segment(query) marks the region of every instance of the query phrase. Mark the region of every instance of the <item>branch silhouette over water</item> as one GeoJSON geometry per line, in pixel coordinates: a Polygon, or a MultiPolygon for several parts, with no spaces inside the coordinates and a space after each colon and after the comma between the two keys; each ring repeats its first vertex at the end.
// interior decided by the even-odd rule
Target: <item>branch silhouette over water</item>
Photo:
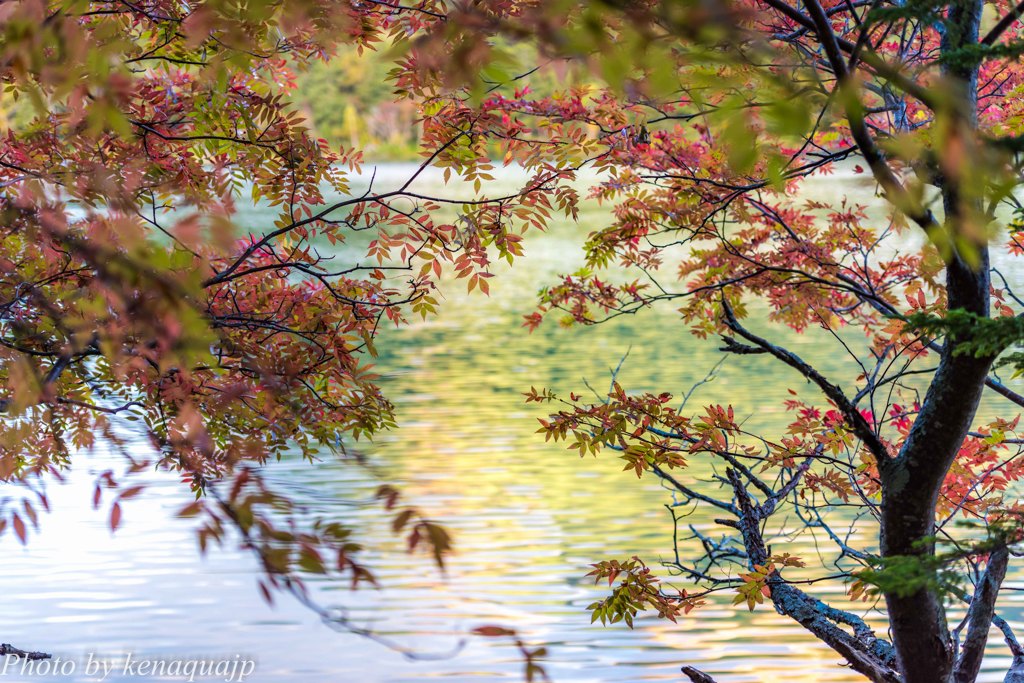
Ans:
{"type": "Polygon", "coordinates": [[[6,643],[0,644],[0,656],[13,656],[30,660],[38,660],[49,659],[53,656],[48,653],[22,650],[6,643]]]}

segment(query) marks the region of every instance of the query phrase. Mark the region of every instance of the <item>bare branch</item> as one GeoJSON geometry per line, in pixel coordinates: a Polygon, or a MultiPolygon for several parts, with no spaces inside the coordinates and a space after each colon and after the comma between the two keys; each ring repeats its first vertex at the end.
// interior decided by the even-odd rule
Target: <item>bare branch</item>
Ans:
{"type": "Polygon", "coordinates": [[[739,323],[728,303],[723,298],[722,304],[726,325],[738,335],[796,370],[806,378],[818,386],[827,397],[835,403],[847,422],[879,461],[888,458],[887,449],[863,416],[838,386],[832,383],[818,371],[793,353],[750,332],[739,323]]]}
{"type": "Polygon", "coordinates": [[[961,655],[955,666],[953,679],[955,683],[973,683],[979,671],[988,637],[988,633],[993,621],[995,606],[1001,584],[1005,576],[1009,557],[1008,549],[1004,546],[995,550],[990,554],[987,567],[978,582],[967,615],[968,629],[961,655]]]}
{"type": "Polygon", "coordinates": [[[690,678],[691,683],[716,683],[716,681],[709,675],[693,667],[687,666],[682,666],[681,671],[690,678]]]}
{"type": "Polygon", "coordinates": [[[1020,1],[1011,11],[1001,18],[993,28],[980,41],[982,45],[991,46],[1008,30],[1010,26],[1020,18],[1024,12],[1024,1],[1020,1]]]}
{"type": "Polygon", "coordinates": [[[53,656],[47,653],[22,650],[6,643],[0,644],[0,656],[12,656],[32,660],[38,660],[49,659],[53,656]]]}
{"type": "MultiPolygon", "coordinates": [[[[816,637],[845,658],[853,668],[876,683],[899,683],[900,677],[895,668],[895,655],[891,644],[878,638],[865,622],[854,614],[834,608],[814,598],[786,582],[777,571],[768,580],[772,601],[777,610],[795,620],[816,637]],[[838,622],[853,627],[853,635],[839,627],[838,622]]],[[[753,504],[737,472],[729,468],[727,474],[733,488],[740,514],[738,524],[751,564],[766,564],[768,553],[760,528],[762,518],[753,504]]]]}

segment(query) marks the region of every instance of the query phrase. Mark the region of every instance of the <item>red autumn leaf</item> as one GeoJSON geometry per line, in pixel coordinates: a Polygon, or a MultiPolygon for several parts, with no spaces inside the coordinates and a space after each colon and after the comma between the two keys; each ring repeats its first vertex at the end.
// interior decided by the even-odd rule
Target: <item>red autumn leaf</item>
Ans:
{"type": "Polygon", "coordinates": [[[109,520],[109,524],[111,531],[116,531],[121,522],[122,512],[120,503],[115,502],[111,509],[109,520]]]}
{"type": "Polygon", "coordinates": [[[516,636],[516,631],[515,630],[499,626],[490,625],[484,626],[476,627],[471,630],[471,634],[487,637],[516,636]]]}
{"type": "Polygon", "coordinates": [[[21,543],[25,545],[27,538],[27,531],[24,523],[20,516],[16,513],[12,513],[12,522],[15,533],[21,543]]]}

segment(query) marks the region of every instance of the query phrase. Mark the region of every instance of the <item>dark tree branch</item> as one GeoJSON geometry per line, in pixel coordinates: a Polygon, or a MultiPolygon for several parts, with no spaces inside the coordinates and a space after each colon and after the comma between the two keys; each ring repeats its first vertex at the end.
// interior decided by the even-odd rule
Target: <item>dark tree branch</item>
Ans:
{"type": "Polygon", "coordinates": [[[1008,647],[1015,658],[1019,657],[1024,659],[1024,647],[1021,646],[1009,624],[1001,617],[997,615],[992,618],[992,623],[1003,633],[1004,639],[1008,647]]]}
{"type": "Polygon", "coordinates": [[[1003,633],[1004,639],[1013,657],[1012,663],[1005,676],[1003,683],[1024,683],[1024,649],[1017,639],[1012,629],[1006,621],[997,615],[993,618],[992,623],[1003,633]]]}
{"type": "MultiPolygon", "coordinates": [[[[852,137],[876,179],[890,201],[929,234],[939,229],[939,225],[931,211],[922,205],[909,194],[886,160],[870,133],[865,117],[865,113],[859,97],[855,97],[856,82],[852,79],[841,51],[839,40],[832,29],[830,19],[817,0],[806,0],[805,4],[815,31],[837,78],[837,88],[845,92],[841,100],[846,102],[845,109],[852,137]]],[[[848,52],[859,54],[854,46],[848,52]]]]}
{"type": "Polygon", "coordinates": [[[995,606],[999,591],[1006,574],[1009,554],[1008,549],[1004,546],[995,550],[990,554],[987,567],[978,582],[967,615],[968,628],[961,654],[955,666],[953,679],[954,683],[973,683],[978,675],[995,612],[995,606]]]}
{"type": "Polygon", "coordinates": [[[1000,19],[994,27],[986,34],[984,38],[980,41],[982,45],[991,46],[1006,32],[1013,23],[1020,19],[1024,11],[1024,1],[1021,1],[1008,13],[1000,19]]]}
{"type": "Polygon", "coordinates": [[[4,643],[0,645],[0,656],[12,656],[32,660],[38,660],[49,659],[53,656],[47,653],[21,650],[9,644],[4,643]]]}
{"type": "MultiPolygon", "coordinates": [[[[875,73],[906,93],[933,109],[938,106],[936,99],[927,89],[906,76],[898,66],[890,64],[872,50],[859,50],[856,44],[833,34],[835,44],[844,53],[858,56],[859,60],[874,69],[875,73]]],[[[761,0],[765,4],[775,9],[794,22],[817,33],[819,27],[815,20],[782,0],[761,0]]],[[[832,33],[830,23],[827,31],[832,33]]],[[[847,69],[844,61],[843,70],[847,69]]]]}
{"type": "Polygon", "coordinates": [[[889,457],[885,446],[863,416],[838,386],[832,383],[818,371],[795,354],[750,332],[740,324],[727,301],[723,297],[722,304],[725,323],[727,327],[742,338],[796,370],[807,379],[817,385],[821,390],[837,407],[843,415],[844,419],[880,462],[889,457]]]}
{"type": "MultiPolygon", "coordinates": [[[[884,558],[929,558],[935,554],[935,507],[944,478],[955,459],[974,419],[993,359],[954,354],[954,350],[962,340],[950,336],[944,346],[940,362],[927,391],[921,409],[896,459],[879,463],[882,481],[881,550],[884,558]]],[[[914,591],[885,593],[890,624],[905,683],[934,683],[952,679],[955,654],[942,598],[934,589],[923,585],[914,591]]],[[[943,62],[942,70],[958,102],[956,108],[948,112],[953,122],[952,135],[972,137],[977,126],[977,62],[955,58],[962,50],[977,44],[982,8],[982,0],[961,0],[949,4],[941,45],[942,54],[952,58],[943,62]]],[[[954,248],[946,259],[946,286],[948,310],[960,309],[986,318],[989,314],[990,279],[987,246],[982,239],[972,239],[973,258],[967,260],[954,248]]],[[[947,172],[939,183],[949,236],[962,241],[969,239],[971,217],[978,209],[976,200],[965,195],[957,177],[947,172]]]]}
{"type": "Polygon", "coordinates": [[[688,666],[682,666],[681,671],[690,679],[691,683],[716,683],[716,681],[709,675],[695,668],[688,666]]]}
{"type": "MultiPolygon", "coordinates": [[[[790,617],[846,659],[853,668],[876,683],[898,683],[902,680],[894,667],[895,657],[891,645],[877,637],[867,624],[854,614],[833,608],[785,581],[777,571],[768,580],[772,602],[779,612],[790,617]],[[838,626],[840,623],[853,627],[853,635],[838,626]]],[[[763,517],[749,496],[738,473],[731,468],[726,472],[733,489],[739,514],[738,524],[751,567],[756,564],[763,565],[768,562],[769,555],[760,527],[763,517]]]]}

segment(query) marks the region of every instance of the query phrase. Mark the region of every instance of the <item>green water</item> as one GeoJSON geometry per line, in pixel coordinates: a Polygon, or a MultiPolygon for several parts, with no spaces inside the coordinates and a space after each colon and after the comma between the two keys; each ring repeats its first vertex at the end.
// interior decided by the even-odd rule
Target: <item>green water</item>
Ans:
{"type": "MultiPolygon", "coordinates": [[[[453,531],[457,551],[443,577],[424,558],[407,556],[397,541],[388,541],[373,559],[384,589],[350,594],[342,587],[319,583],[320,599],[345,605],[354,619],[425,653],[446,651],[473,626],[496,623],[517,629],[528,644],[548,646],[547,668],[554,681],[680,681],[680,664],[698,665],[724,683],[781,681],[834,683],[862,680],[797,625],[763,605],[751,613],[717,600],[675,624],[644,615],[635,627],[590,625],[585,606],[605,594],[583,577],[592,561],[641,555],[655,565],[672,553],[671,495],[654,480],[624,472],[614,454],[582,459],[535,434],[544,407],[524,403],[522,393],[532,386],[586,393],[585,379],[600,392],[607,387],[610,370],[629,352],[618,379],[630,391],[670,391],[680,396],[705,377],[720,358],[716,343],[692,337],[669,305],[593,327],[566,330],[549,323],[529,335],[520,322],[533,309],[537,288],[580,266],[583,239],[608,219],[604,209],[588,204],[577,226],[563,221],[526,240],[527,256],[513,268],[497,267],[490,297],[465,293],[462,283],[448,283],[438,317],[381,333],[377,365],[385,391],[395,402],[401,427],[363,448],[376,469],[414,502],[453,531]]],[[[229,550],[199,561],[188,528],[165,517],[183,497],[171,482],[162,482],[163,497],[151,497],[127,509],[124,530],[110,540],[100,515],[81,517],[89,492],[87,468],[55,497],[59,507],[35,543],[21,551],[3,536],[9,567],[0,583],[7,596],[7,628],[28,646],[68,653],[133,649],[149,653],[258,652],[261,666],[251,680],[397,682],[434,677],[452,681],[520,680],[522,664],[509,643],[474,639],[456,657],[430,662],[408,662],[396,653],[353,636],[335,634],[287,599],[271,611],[256,598],[253,559],[229,550]]],[[[818,397],[795,373],[762,356],[731,357],[691,401],[733,404],[749,429],[778,436],[789,418],[781,405],[791,387],[807,398],[818,397]]],[[[387,520],[376,505],[352,505],[368,497],[376,483],[350,466],[326,460],[314,469],[290,462],[276,468],[275,481],[314,510],[338,516],[362,527],[367,536],[387,538],[387,520]]],[[[802,336],[783,333],[778,338],[841,384],[851,385],[859,370],[834,338],[814,331],[802,336]]],[[[773,540],[775,550],[814,559],[828,544],[808,534],[773,540]]],[[[819,180],[810,190],[820,197],[848,191],[862,201],[874,201],[869,188],[843,178],[819,180]]],[[[1010,660],[995,642],[982,680],[998,680],[1010,660]]],[[[382,167],[376,181],[381,189],[400,184],[409,166],[382,167]]],[[[697,510],[686,521],[706,533],[722,534],[707,511],[697,510]]],[[[1015,623],[1022,619],[1022,603],[1011,593],[1003,615],[1015,623]]],[[[431,175],[419,185],[424,191],[458,193],[431,175]]],[[[682,478],[702,478],[711,474],[706,464],[696,461],[682,478]]],[[[254,210],[243,216],[256,231],[271,218],[254,210]]],[[[867,525],[853,539],[871,545],[873,530],[867,525]]],[[[821,596],[842,601],[842,586],[826,591],[821,596]]],[[[354,246],[338,257],[357,260],[354,246]]]]}
{"type": "MultiPolygon", "coordinates": [[[[533,309],[536,289],[581,265],[581,245],[588,232],[608,220],[604,209],[588,204],[577,225],[557,221],[548,233],[527,238],[527,256],[510,269],[499,268],[488,298],[465,294],[459,282],[447,287],[443,310],[437,318],[383,335],[379,363],[385,389],[395,400],[402,428],[380,439],[370,453],[419,501],[455,529],[459,552],[447,583],[418,578],[410,613],[383,601],[372,607],[389,613],[383,623],[410,620],[428,630],[441,620],[462,617],[470,624],[490,616],[524,631],[530,640],[549,645],[556,680],[617,680],[678,679],[678,664],[693,663],[717,674],[721,681],[851,681],[859,678],[836,664],[838,658],[789,621],[763,606],[752,614],[714,602],[678,625],[645,617],[636,628],[589,626],[584,607],[603,593],[582,578],[590,561],[639,555],[655,564],[672,553],[672,521],[664,506],[672,497],[655,482],[622,472],[614,453],[582,459],[534,433],[544,408],[525,404],[521,393],[532,386],[589,394],[585,380],[599,391],[606,390],[611,370],[629,352],[617,379],[629,391],[670,391],[681,397],[720,360],[716,340],[701,340],[688,333],[670,304],[589,328],[561,329],[551,321],[530,335],[521,326],[522,316],[533,309]]],[[[691,401],[733,404],[749,429],[780,437],[789,418],[782,407],[789,387],[822,404],[814,389],[792,371],[763,356],[730,357],[691,401]]],[[[820,330],[800,336],[753,322],[751,326],[780,340],[836,381],[851,386],[860,370],[838,341],[820,330]]],[[[809,188],[821,199],[843,191],[874,207],[871,216],[883,214],[869,188],[850,178],[820,180],[809,188]]],[[[828,540],[807,535],[775,540],[774,549],[809,558],[828,552],[828,540]]],[[[474,671],[504,671],[487,651],[431,670],[467,676],[474,671]]],[[[687,521],[706,533],[722,534],[709,510],[695,510],[687,521]]],[[[703,478],[711,474],[706,463],[696,462],[683,477],[703,478]]],[[[853,537],[871,547],[874,530],[866,524],[853,537]]],[[[842,587],[821,588],[823,598],[842,601],[842,587]]],[[[405,563],[388,580],[401,584],[409,579],[405,563]]],[[[1004,654],[993,649],[992,667],[1006,666],[1004,654]]],[[[454,192],[435,183],[425,183],[429,192],[454,192]]],[[[863,339],[852,333],[846,337],[854,348],[863,339]]],[[[911,241],[899,248],[916,249],[911,241]]]]}

